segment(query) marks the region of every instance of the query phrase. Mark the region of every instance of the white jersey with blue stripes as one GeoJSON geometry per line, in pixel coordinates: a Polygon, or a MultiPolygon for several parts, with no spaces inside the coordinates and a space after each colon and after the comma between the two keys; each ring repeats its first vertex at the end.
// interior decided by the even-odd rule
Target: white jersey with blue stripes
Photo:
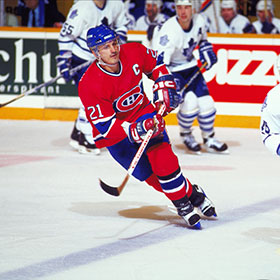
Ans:
{"type": "Polygon", "coordinates": [[[178,21],[176,16],[172,17],[164,23],[160,30],[155,43],[153,46],[160,53],[164,53],[164,62],[172,72],[180,71],[186,69],[193,67],[197,65],[197,61],[193,54],[194,49],[199,45],[202,40],[207,40],[207,36],[204,18],[199,14],[194,14],[192,18],[192,24],[188,30],[183,30],[178,21]]]}
{"type": "Polygon", "coordinates": [[[263,104],[261,112],[261,122],[260,126],[263,142],[268,149],[274,154],[280,155],[280,84],[279,84],[270,90],[263,104]]]}
{"type": "Polygon", "coordinates": [[[121,36],[126,36],[128,20],[125,13],[125,8],[122,0],[106,0],[103,9],[98,8],[92,0],[88,0],[86,1],[77,1],[71,8],[67,16],[67,18],[60,32],[58,42],[59,50],[71,51],[75,55],[80,58],[86,60],[93,60],[94,56],[93,55],[87,46],[86,39],[86,35],[89,28],[95,27],[103,23],[110,26],[112,28],[121,36]]]}

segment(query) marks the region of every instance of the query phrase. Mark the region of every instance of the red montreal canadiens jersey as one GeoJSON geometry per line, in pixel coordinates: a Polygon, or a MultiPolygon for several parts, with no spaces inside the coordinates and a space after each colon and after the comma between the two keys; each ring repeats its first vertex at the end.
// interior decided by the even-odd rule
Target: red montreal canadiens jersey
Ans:
{"type": "Polygon", "coordinates": [[[85,108],[87,117],[93,128],[93,136],[95,140],[96,146],[100,148],[113,145],[128,137],[122,126],[123,122],[133,122],[142,115],[153,112],[155,109],[144,92],[143,86],[142,73],[146,74],[150,78],[154,80],[158,78],[159,74],[169,74],[164,64],[157,65],[157,61],[156,52],[145,47],[139,43],[129,43],[120,46],[120,73],[115,73],[107,72],[95,61],[88,69],[82,78],[79,84],[79,96],[85,108]]]}

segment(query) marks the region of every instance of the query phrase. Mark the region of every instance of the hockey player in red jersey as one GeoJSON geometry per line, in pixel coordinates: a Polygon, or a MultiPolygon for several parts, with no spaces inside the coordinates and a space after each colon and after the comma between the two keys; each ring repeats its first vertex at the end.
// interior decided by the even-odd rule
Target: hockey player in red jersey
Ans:
{"type": "Polygon", "coordinates": [[[148,49],[139,43],[131,43],[119,45],[117,34],[104,24],[88,30],[87,37],[88,46],[96,58],[83,76],[79,84],[79,96],[85,108],[87,117],[92,126],[95,143],[98,148],[106,147],[114,159],[127,170],[148,130],[153,129],[153,136],[132,175],[141,181],[145,181],[149,185],[162,192],[170,199],[177,209],[178,214],[185,220],[188,226],[200,226],[200,213],[208,217],[216,216],[214,205],[206,196],[202,189],[196,185],[192,185],[182,174],[177,157],[172,150],[166,130],[163,117],[156,112],[163,103],[166,108],[165,114],[169,113],[179,105],[180,98],[176,91],[176,87],[173,77],[167,69],[155,51],[148,49]],[[153,104],[147,97],[144,91],[142,77],[143,73],[155,81],[153,104]]]}

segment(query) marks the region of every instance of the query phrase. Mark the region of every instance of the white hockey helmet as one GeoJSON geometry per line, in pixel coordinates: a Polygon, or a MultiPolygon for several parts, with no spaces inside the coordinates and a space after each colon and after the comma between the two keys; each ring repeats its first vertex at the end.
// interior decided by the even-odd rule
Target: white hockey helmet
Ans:
{"type": "Polygon", "coordinates": [[[257,11],[262,11],[266,9],[267,10],[271,11],[272,14],[274,9],[274,8],[273,4],[271,0],[261,0],[257,3],[256,8],[257,11]]]}
{"type": "Polygon", "coordinates": [[[145,5],[150,4],[156,4],[159,9],[162,5],[163,5],[162,0],[146,0],[145,3],[145,5]]]}
{"type": "Polygon", "coordinates": [[[175,5],[183,5],[192,6],[192,0],[175,0],[175,5]]]}
{"type": "Polygon", "coordinates": [[[236,1],[234,0],[222,0],[221,4],[221,8],[233,8],[233,9],[236,13],[236,1]]]}

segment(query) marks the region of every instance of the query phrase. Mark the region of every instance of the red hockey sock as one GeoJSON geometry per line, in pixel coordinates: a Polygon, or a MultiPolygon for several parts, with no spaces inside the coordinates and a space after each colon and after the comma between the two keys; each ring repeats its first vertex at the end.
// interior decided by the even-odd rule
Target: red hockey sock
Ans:
{"type": "Polygon", "coordinates": [[[151,186],[156,190],[160,192],[163,192],[162,188],[156,175],[154,174],[152,174],[149,178],[145,180],[146,183],[151,186]]]}
{"type": "Polygon", "coordinates": [[[186,179],[186,186],[184,183],[184,178],[181,172],[177,156],[173,152],[169,143],[163,143],[162,144],[153,146],[147,153],[152,167],[155,175],[160,179],[162,184],[158,185],[159,181],[158,179],[156,184],[154,177],[152,182],[152,178],[147,178],[150,180],[148,184],[153,186],[155,189],[159,190],[159,186],[162,192],[171,200],[178,200],[186,196],[190,197],[192,190],[192,186],[190,182],[186,179]],[[170,189],[170,182],[174,181],[173,188],[170,189]],[[178,178],[181,177],[181,179],[178,178]]]}

